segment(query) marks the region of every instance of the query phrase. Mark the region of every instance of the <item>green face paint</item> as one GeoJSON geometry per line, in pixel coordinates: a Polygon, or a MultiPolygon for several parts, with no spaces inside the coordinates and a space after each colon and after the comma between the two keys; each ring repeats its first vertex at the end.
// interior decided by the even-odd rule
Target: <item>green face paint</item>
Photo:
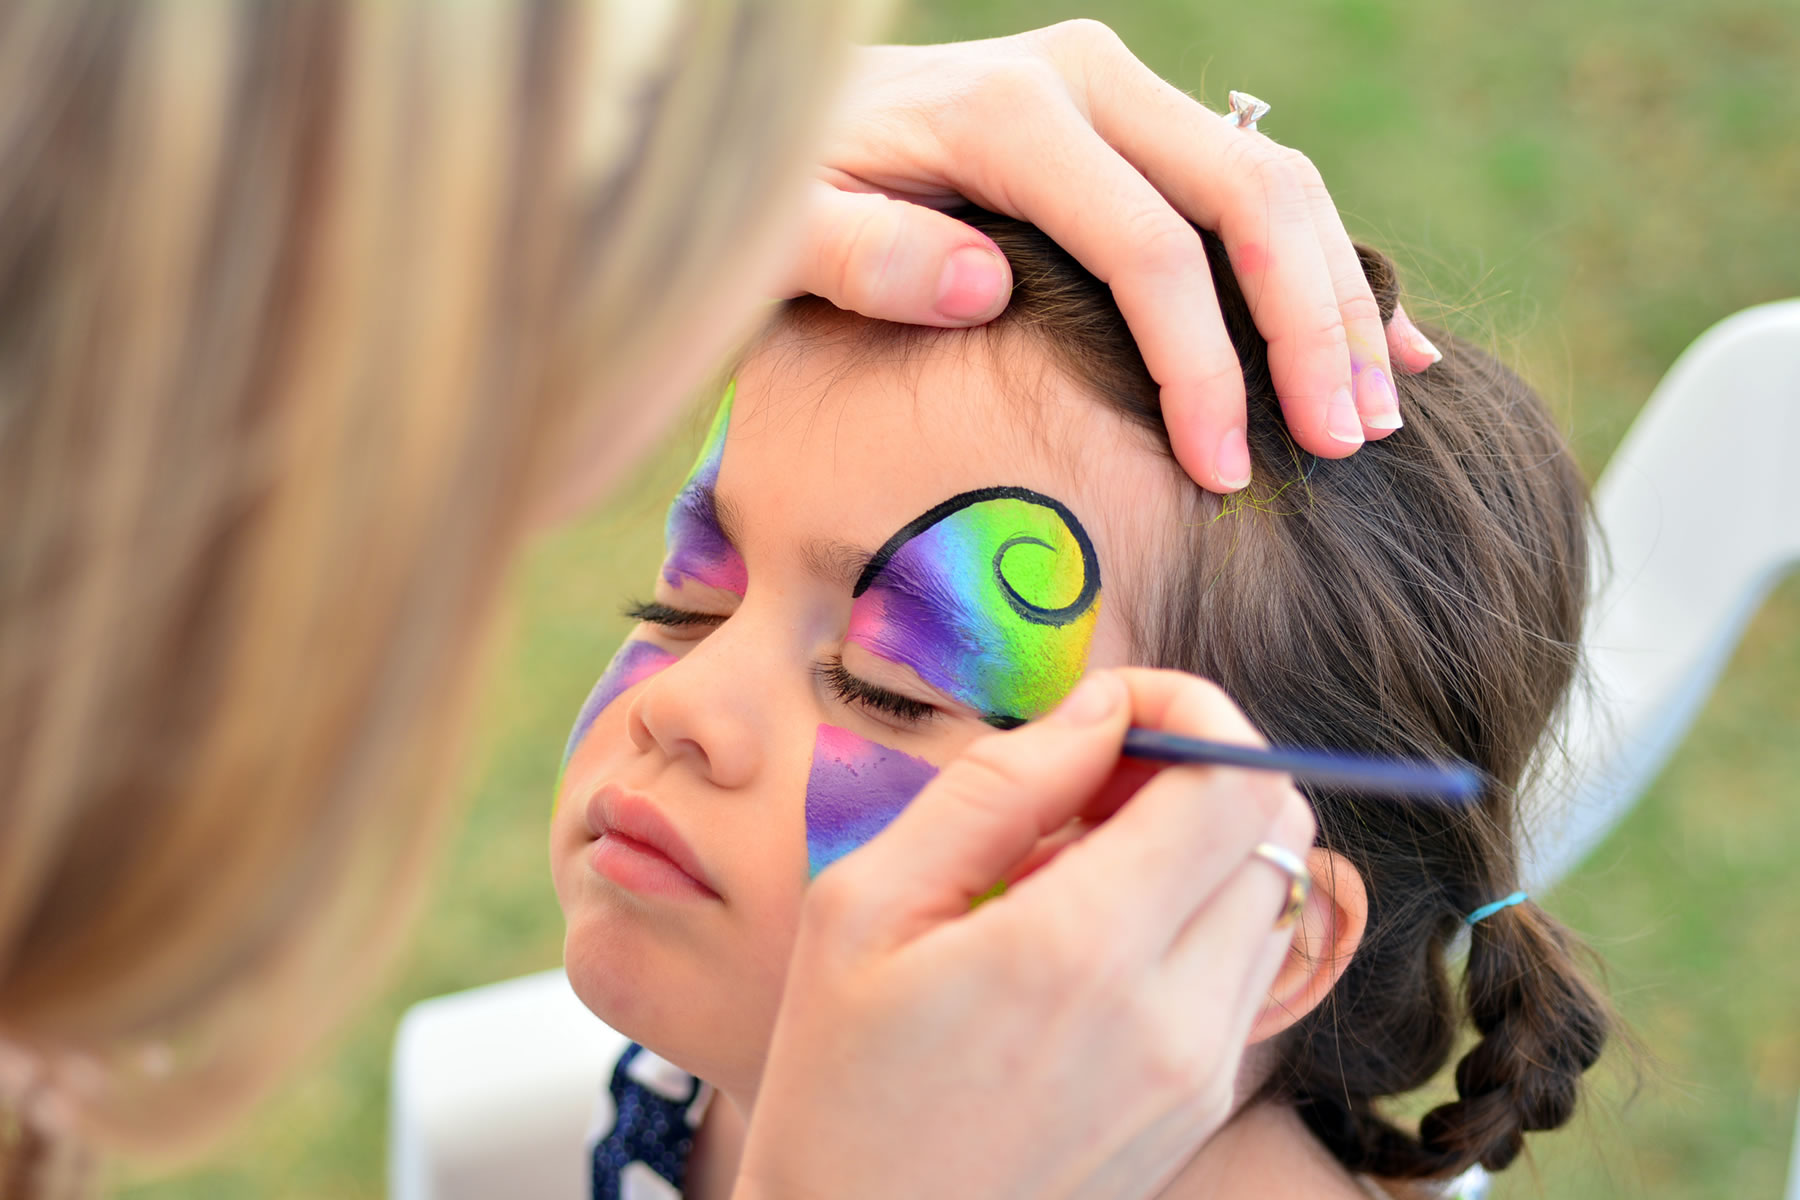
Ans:
{"type": "Polygon", "coordinates": [[[1066,505],[1024,488],[997,487],[963,493],[930,510],[893,535],[871,561],[856,585],[847,640],[890,660],[911,666],[923,679],[1004,728],[1043,714],[1068,693],[1083,673],[1100,606],[1100,566],[1090,538],[1066,505]]]}
{"type": "Polygon", "coordinates": [[[735,381],[727,388],[693,469],[670,509],[665,527],[666,553],[662,577],[671,586],[679,588],[687,580],[742,596],[747,586],[747,572],[742,557],[721,529],[717,516],[715,492],[733,406],[735,381]]]}

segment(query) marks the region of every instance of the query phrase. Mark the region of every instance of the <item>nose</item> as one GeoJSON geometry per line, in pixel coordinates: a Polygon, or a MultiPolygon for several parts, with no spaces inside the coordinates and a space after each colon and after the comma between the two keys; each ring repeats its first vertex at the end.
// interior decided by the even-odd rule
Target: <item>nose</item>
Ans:
{"type": "Polygon", "coordinates": [[[685,761],[718,787],[730,789],[750,785],[761,770],[769,716],[766,691],[758,686],[765,670],[756,661],[752,639],[733,635],[733,621],[727,621],[672,665],[646,681],[632,701],[627,714],[627,730],[639,752],[660,752],[672,761],[685,761]]]}

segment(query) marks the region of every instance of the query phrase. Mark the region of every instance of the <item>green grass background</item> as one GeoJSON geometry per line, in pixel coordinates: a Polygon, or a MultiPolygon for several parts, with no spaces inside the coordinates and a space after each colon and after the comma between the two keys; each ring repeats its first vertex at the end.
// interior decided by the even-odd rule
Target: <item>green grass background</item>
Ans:
{"type": "MultiPolygon", "coordinates": [[[[1264,130],[1315,159],[1356,235],[1393,252],[1424,315],[1497,345],[1562,411],[1586,467],[1596,474],[1658,378],[1701,330],[1744,306],[1800,294],[1800,85],[1800,5],[1690,0],[1408,4],[1397,0],[1264,0],[1260,4],[1143,0],[1100,8],[1006,0],[915,2],[899,22],[904,41],[991,36],[1078,15],[1103,15],[1152,68],[1219,108],[1231,86],[1273,101],[1264,130]]],[[[1800,1093],[1800,895],[1790,866],[1800,842],[1800,584],[1789,580],[1761,611],[1684,746],[1619,832],[1545,903],[1593,940],[1607,959],[1616,999],[1656,1058],[1639,1081],[1616,1069],[1605,1076],[1602,1101],[1569,1130],[1537,1137],[1533,1165],[1509,1171],[1502,1197],[1779,1197],[1800,1093]]],[[[174,1174],[121,1181],[118,1193],[139,1200],[186,1198],[371,1197],[382,1195],[387,1058],[396,1018],[416,999],[555,965],[561,930],[545,867],[545,816],[566,724],[621,633],[620,595],[648,578],[658,554],[660,511],[687,450],[668,451],[624,501],[538,546],[517,581],[513,639],[488,689],[482,743],[471,751],[466,817],[443,866],[428,913],[384,993],[329,1050],[205,1164],[174,1174]]],[[[1731,480],[1691,479],[1695,501],[1732,520],[1731,480]]]]}

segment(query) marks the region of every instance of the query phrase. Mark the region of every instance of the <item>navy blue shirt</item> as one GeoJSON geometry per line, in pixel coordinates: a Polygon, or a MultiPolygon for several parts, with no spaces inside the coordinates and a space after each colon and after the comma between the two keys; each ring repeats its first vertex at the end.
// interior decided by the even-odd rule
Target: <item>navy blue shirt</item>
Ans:
{"type": "Polygon", "coordinates": [[[592,1152],[592,1194],[595,1200],[676,1200],[680,1197],[696,1131],[716,1089],[633,1042],[622,1053],[614,1069],[609,1088],[613,1102],[611,1124],[601,1123],[592,1152]]]}

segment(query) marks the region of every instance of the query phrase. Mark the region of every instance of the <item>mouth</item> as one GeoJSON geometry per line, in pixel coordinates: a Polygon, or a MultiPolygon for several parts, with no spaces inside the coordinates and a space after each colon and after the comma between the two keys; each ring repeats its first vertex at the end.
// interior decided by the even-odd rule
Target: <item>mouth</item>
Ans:
{"type": "Polygon", "coordinates": [[[590,798],[585,811],[587,831],[595,841],[588,855],[589,866],[597,873],[636,893],[669,897],[720,899],[694,852],[672,823],[646,797],[614,784],[606,784],[590,798]]]}

